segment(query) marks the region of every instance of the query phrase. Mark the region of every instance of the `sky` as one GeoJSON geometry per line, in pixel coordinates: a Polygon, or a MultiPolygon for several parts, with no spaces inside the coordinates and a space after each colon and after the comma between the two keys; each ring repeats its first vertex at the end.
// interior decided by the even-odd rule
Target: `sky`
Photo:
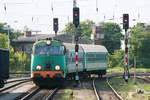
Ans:
{"type": "MultiPolygon", "coordinates": [[[[37,30],[41,31],[42,34],[54,34],[53,27],[53,18],[56,17],[59,19],[59,31],[63,30],[65,26],[68,22],[72,22],[73,0],[0,0],[0,22],[6,22],[14,28],[23,30],[24,26],[26,26],[30,29],[34,31],[37,30]],[[53,7],[53,12],[52,10],[53,7]]],[[[115,22],[121,25],[122,21],[121,17],[124,13],[128,13],[130,18],[130,25],[131,27],[137,23],[137,22],[141,22],[150,23],[150,12],[149,14],[150,6],[150,0],[75,0],[77,1],[77,5],[80,9],[80,21],[83,21],[87,19],[92,20],[96,23],[103,21],[108,22],[115,22]],[[114,17],[114,20],[110,20],[114,17]],[[96,10],[98,7],[98,11],[96,10]]]]}

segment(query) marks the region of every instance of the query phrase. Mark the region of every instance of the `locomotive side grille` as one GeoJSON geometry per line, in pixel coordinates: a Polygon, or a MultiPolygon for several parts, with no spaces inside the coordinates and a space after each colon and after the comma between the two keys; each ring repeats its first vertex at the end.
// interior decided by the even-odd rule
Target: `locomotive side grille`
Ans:
{"type": "Polygon", "coordinates": [[[51,69],[51,64],[49,62],[47,65],[46,63],[45,69],[46,71],[50,71],[51,69]]]}

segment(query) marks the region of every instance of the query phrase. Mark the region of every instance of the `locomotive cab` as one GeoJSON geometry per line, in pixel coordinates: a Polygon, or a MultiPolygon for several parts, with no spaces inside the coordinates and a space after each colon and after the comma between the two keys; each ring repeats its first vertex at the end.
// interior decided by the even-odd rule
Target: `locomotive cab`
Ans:
{"type": "Polygon", "coordinates": [[[62,80],[63,80],[65,76],[65,72],[66,68],[65,57],[66,50],[64,44],[63,46],[60,42],[54,41],[40,41],[35,44],[34,43],[33,50],[31,66],[32,70],[31,72],[31,76],[34,82],[34,83],[39,84],[43,84],[45,83],[50,85],[58,83],[60,82],[56,82],[62,80]]]}

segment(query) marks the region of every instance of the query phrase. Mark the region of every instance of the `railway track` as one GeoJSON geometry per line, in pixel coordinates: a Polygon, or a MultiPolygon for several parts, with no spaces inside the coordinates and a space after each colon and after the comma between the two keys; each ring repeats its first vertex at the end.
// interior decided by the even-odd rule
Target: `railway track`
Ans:
{"type": "Polygon", "coordinates": [[[109,82],[109,78],[107,76],[106,80],[108,85],[112,90],[113,92],[119,100],[124,100],[117,92],[111,85],[109,82]]]}
{"type": "Polygon", "coordinates": [[[136,78],[141,79],[150,83],[150,77],[148,77],[136,76],[136,78]]]}
{"type": "Polygon", "coordinates": [[[31,80],[31,78],[27,77],[29,78],[24,78],[12,79],[7,80],[6,84],[15,82],[22,81],[31,80]]]}
{"type": "Polygon", "coordinates": [[[26,77],[30,77],[30,73],[9,73],[9,79],[18,78],[26,77]]]}
{"type": "Polygon", "coordinates": [[[20,98],[16,98],[15,100],[51,100],[55,94],[58,90],[60,88],[50,89],[44,89],[36,88],[32,91],[31,91],[26,95],[20,98]]]}
{"type": "Polygon", "coordinates": [[[96,96],[97,100],[102,100],[99,94],[99,92],[96,87],[95,83],[95,79],[94,77],[92,85],[93,87],[94,92],[96,96]]]}
{"type": "MultiPolygon", "coordinates": [[[[25,79],[15,80],[7,82],[5,87],[0,89],[0,92],[4,92],[8,90],[22,84],[27,82],[31,81],[30,77],[29,79],[25,79]]],[[[6,92],[6,93],[7,93],[8,92],[6,92]]]]}
{"type": "MultiPolygon", "coordinates": [[[[113,93],[108,93],[107,91],[106,93],[108,93],[107,96],[108,96],[109,100],[125,100],[115,91],[115,89],[111,86],[111,84],[109,83],[108,78],[106,78],[106,82],[109,88],[110,88],[113,93]],[[113,98],[114,96],[115,98],[113,98]],[[111,96],[109,97],[109,96],[111,96]],[[113,95],[113,96],[112,96],[113,95]],[[117,99],[116,98],[117,98],[117,99]]],[[[102,91],[101,90],[100,91],[97,88],[95,83],[95,78],[93,79],[93,84],[92,85],[93,86],[93,89],[96,96],[97,100],[105,100],[105,99],[103,99],[103,95],[101,95],[101,93],[102,91]]],[[[106,96],[106,94],[105,95],[106,96]]],[[[108,100],[108,99],[107,100],[108,100]]]]}

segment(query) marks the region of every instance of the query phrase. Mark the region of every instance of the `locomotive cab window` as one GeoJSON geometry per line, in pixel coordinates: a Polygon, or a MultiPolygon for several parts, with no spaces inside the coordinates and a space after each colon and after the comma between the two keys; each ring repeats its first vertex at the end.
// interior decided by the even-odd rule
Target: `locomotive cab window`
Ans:
{"type": "Polygon", "coordinates": [[[35,46],[34,51],[34,55],[63,55],[64,51],[64,47],[62,46],[35,46]]]}

